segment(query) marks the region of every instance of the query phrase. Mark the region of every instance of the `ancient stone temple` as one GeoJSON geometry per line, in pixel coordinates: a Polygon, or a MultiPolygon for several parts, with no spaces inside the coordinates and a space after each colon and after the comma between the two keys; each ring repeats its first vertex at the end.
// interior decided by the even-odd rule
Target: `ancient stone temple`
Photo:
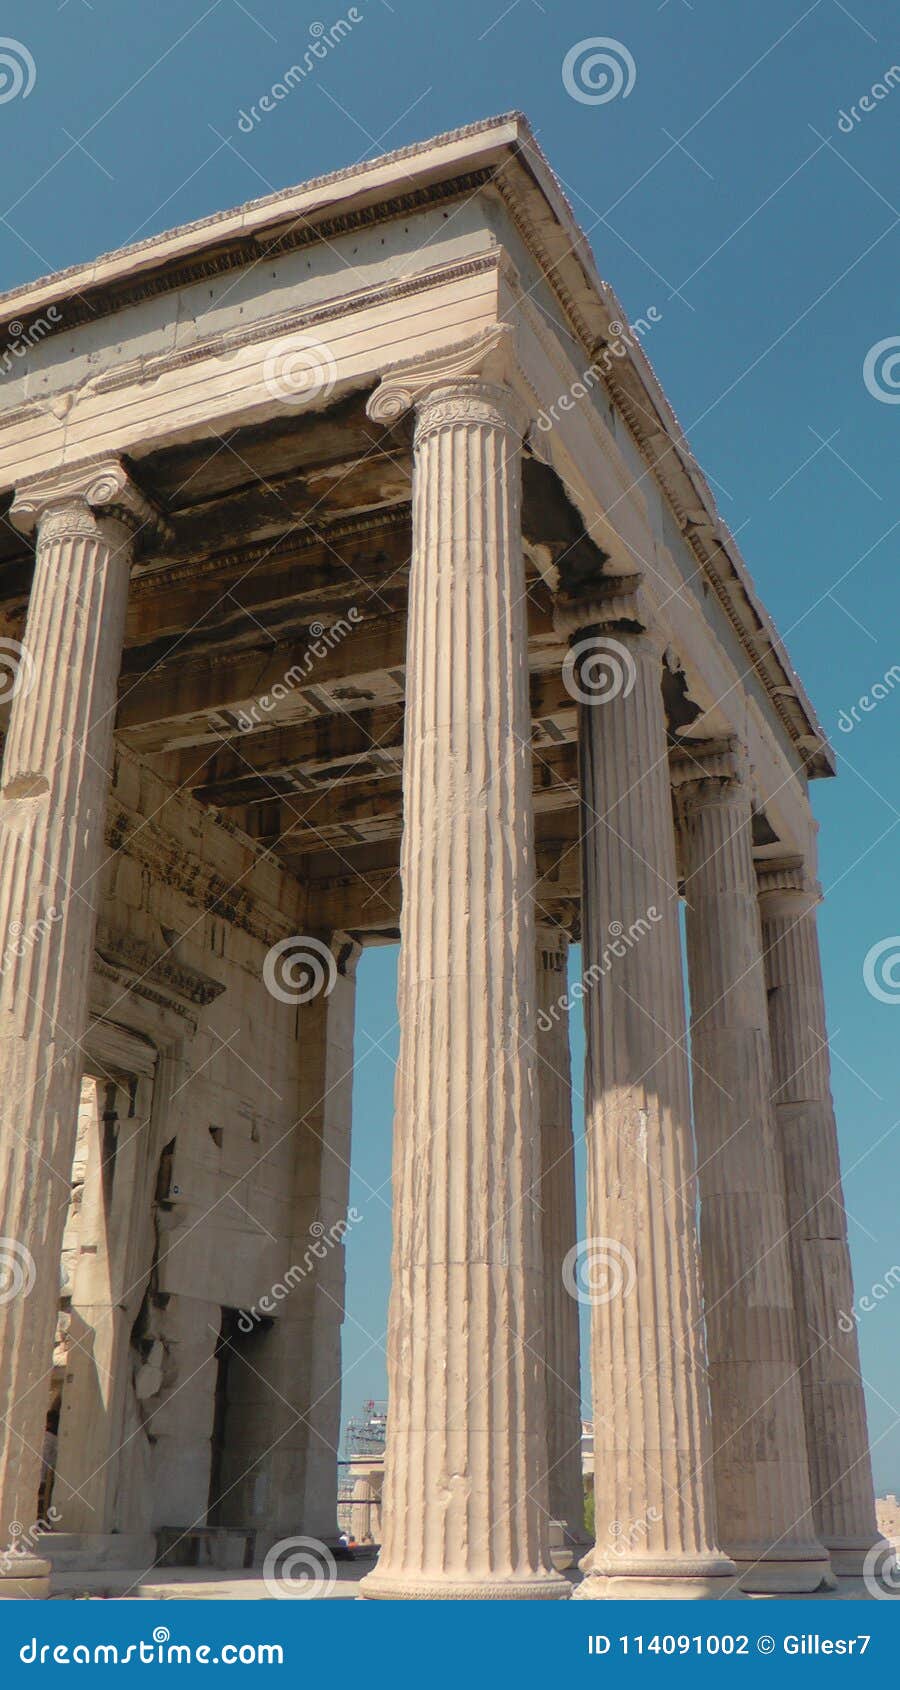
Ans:
{"type": "Polygon", "coordinates": [[[515,114],[476,125],[154,238],[4,296],[2,337],[18,351],[0,394],[0,602],[6,729],[0,798],[0,1528],[20,1549],[0,1556],[0,1591],[44,1595],[54,1544],[136,1567],[210,1532],[257,1559],[286,1537],[335,1542],[356,963],[364,946],[400,940],[388,1429],[381,1554],[364,1596],[555,1598],[571,1593],[549,1553],[555,1526],[582,1555],[578,1304],[590,1303],[596,1536],[577,1595],[684,1596],[812,1590],[859,1566],[877,1536],[856,1338],[837,1323],[852,1297],[816,928],[816,836],[807,783],[834,774],[831,750],[643,350],[654,317],[630,329],[525,122],[515,114]],[[588,1236],[576,1236],[572,1088],[588,1133],[588,1236]],[[587,1074],[570,1078],[569,1023],[585,1016],[587,1074]],[[581,978],[567,988],[570,940],[580,942],[581,978]]]}

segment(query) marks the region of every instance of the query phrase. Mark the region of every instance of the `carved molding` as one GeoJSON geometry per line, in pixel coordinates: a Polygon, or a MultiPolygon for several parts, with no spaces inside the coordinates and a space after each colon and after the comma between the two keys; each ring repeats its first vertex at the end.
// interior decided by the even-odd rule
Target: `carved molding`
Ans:
{"type": "Polygon", "coordinates": [[[588,584],[583,592],[559,594],[554,601],[553,619],[554,629],[561,635],[574,637],[589,630],[612,633],[653,634],[652,612],[642,587],[643,575],[636,573],[629,576],[610,576],[588,584]]]}
{"type": "Polygon", "coordinates": [[[513,370],[515,361],[515,332],[510,325],[498,324],[473,338],[421,358],[402,361],[388,369],[367,404],[367,414],[375,421],[390,427],[412,408],[420,406],[434,393],[435,399],[427,421],[435,423],[458,420],[501,422],[523,434],[526,420],[523,406],[511,389],[503,387],[513,370]],[[460,395],[451,397],[438,391],[458,385],[460,395]],[[445,416],[438,407],[451,407],[445,416]]]}
{"type": "Polygon", "coordinates": [[[749,765],[746,751],[734,735],[706,739],[685,739],[671,750],[669,760],[671,785],[682,807],[717,799],[741,799],[749,805],[750,795],[748,787],[749,765]]]}
{"type": "Polygon", "coordinates": [[[802,857],[791,857],[783,859],[762,859],[757,861],[756,869],[761,911],[765,915],[798,915],[814,908],[822,901],[823,893],[820,884],[808,875],[802,857]]]}
{"type": "Polygon", "coordinates": [[[157,988],[164,988],[174,997],[205,1008],[226,990],[225,984],[180,960],[173,945],[160,950],[132,933],[101,926],[96,935],[95,950],[103,962],[125,974],[134,976],[134,984],[128,989],[138,989],[146,982],[157,988]]]}
{"type": "MultiPolygon", "coordinates": [[[[217,918],[243,930],[267,945],[296,931],[296,918],[262,901],[248,888],[246,875],[237,881],[185,847],[183,841],[119,803],[112,797],[107,808],[106,840],[111,850],[124,852],[149,870],[152,877],[186,898],[194,907],[205,910],[217,918]]],[[[252,841],[241,839],[249,854],[254,851],[252,841]]],[[[289,879],[289,870],[280,870],[289,879]]]]}
{"type": "Polygon", "coordinates": [[[165,531],[165,522],[156,507],[135,484],[120,460],[111,456],[80,463],[23,483],[17,488],[9,514],[13,523],[25,534],[31,534],[46,517],[51,518],[61,512],[92,512],[98,517],[117,520],[133,530],[150,528],[156,535],[165,531]]]}

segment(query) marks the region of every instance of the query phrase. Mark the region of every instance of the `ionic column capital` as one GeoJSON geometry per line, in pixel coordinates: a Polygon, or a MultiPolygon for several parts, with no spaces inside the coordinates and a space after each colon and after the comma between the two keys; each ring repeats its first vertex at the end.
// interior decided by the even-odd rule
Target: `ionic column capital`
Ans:
{"type": "Polygon", "coordinates": [[[509,384],[515,367],[515,332],[511,326],[500,324],[448,351],[401,364],[386,374],[368,401],[367,414],[374,421],[390,426],[413,408],[416,413],[416,439],[419,443],[433,428],[464,423],[504,428],[521,440],[528,422],[526,407],[509,384]]]}
{"type": "MultiPolygon", "coordinates": [[[[631,575],[609,576],[587,584],[580,591],[559,593],[554,603],[553,620],[555,631],[573,641],[582,636],[597,634],[603,636],[652,636],[654,631],[652,613],[642,586],[643,574],[636,573],[631,575]]],[[[662,651],[665,642],[660,639],[659,644],[662,651]]]]}
{"type": "Polygon", "coordinates": [[[807,873],[802,857],[792,857],[783,859],[764,859],[757,862],[756,870],[761,912],[765,916],[788,916],[801,915],[816,908],[823,898],[821,885],[807,873]]]}
{"type": "Polygon", "coordinates": [[[38,527],[43,535],[50,525],[51,535],[76,532],[95,533],[98,518],[120,522],[132,535],[142,528],[164,529],[165,525],[157,508],[136,485],[119,459],[107,458],[84,463],[59,470],[23,483],[16,491],[10,513],[13,522],[23,533],[31,535],[38,527]]]}
{"type": "Polygon", "coordinates": [[[746,749],[734,736],[727,735],[703,740],[683,741],[669,753],[670,778],[680,815],[712,804],[729,803],[749,803],[749,762],[746,749]]]}

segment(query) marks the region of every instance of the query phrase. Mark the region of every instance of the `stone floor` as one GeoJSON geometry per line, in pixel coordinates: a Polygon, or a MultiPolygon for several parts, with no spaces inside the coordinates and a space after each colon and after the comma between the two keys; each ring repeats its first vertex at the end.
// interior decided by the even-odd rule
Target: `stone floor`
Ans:
{"type": "MultiPolygon", "coordinates": [[[[271,1596],[258,1567],[244,1571],[219,1571],[209,1568],[159,1568],[142,1571],[105,1568],[93,1573],[82,1571],[54,1573],[51,1599],[234,1600],[264,1600],[271,1596]]],[[[337,1563],[335,1583],[318,1587],[311,1593],[312,1599],[356,1599],[360,1580],[374,1567],[376,1556],[359,1552],[353,1562],[337,1563]]],[[[806,1601],[872,1600],[871,1594],[861,1579],[842,1578],[836,1591],[804,1597],[806,1601]]],[[[890,1599],[900,1598],[900,1590],[883,1593],[890,1599]]],[[[793,1600],[789,1597],[759,1597],[758,1600],[793,1600]]]]}

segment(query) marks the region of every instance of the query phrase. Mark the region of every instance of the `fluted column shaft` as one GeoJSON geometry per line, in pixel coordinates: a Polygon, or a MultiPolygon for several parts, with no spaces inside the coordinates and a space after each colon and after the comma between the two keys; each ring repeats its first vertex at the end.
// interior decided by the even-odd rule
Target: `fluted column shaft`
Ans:
{"type": "MultiPolygon", "coordinates": [[[[132,550],[132,526],[123,514],[97,514],[84,491],[39,501],[35,568],[24,641],[34,671],[14,699],[0,792],[0,940],[4,947],[0,979],[0,1232],[7,1261],[20,1276],[21,1291],[0,1300],[0,1515],[4,1533],[15,1519],[27,1528],[35,1519],[59,1283],[59,1259],[68,1205],[83,1061],[80,1043],[86,1029],[98,872],[102,860],[116,698],[132,550]]],[[[91,491],[105,504],[116,487],[100,481],[91,491]]],[[[26,523],[35,507],[21,500],[12,509],[26,523]]]]}
{"type": "Polygon", "coordinates": [[[580,1296],[592,1304],[591,1350],[593,1390],[596,1542],[591,1569],[577,1596],[717,1597],[731,1592],[735,1568],[716,1547],[695,1217],[695,1196],[673,824],[669,789],[659,647],[639,627],[641,606],[628,593],[580,626],[571,654],[578,698],[583,807],[582,917],[586,1036],[585,1118],[588,1143],[588,1235],[580,1296]],[[588,675],[607,664],[613,682],[591,699],[588,675]]]}
{"type": "Polygon", "coordinates": [[[760,865],[759,887],[773,1065],[773,1096],[776,1130],[784,1165],[794,1299],[797,1312],[802,1385],[814,1519],[837,1572],[860,1573],[868,1550],[879,1541],[857,1331],[853,1315],[853,1284],[841,1180],[836,1123],[830,1089],[830,1063],[816,916],[819,890],[794,866],[760,865]]]}
{"type": "Polygon", "coordinates": [[[580,1335],[577,1303],[567,1289],[563,1278],[566,1262],[577,1246],[577,1231],[568,1008],[568,937],[563,929],[542,924],[538,926],[536,948],[538,1089],[541,1152],[540,1206],[543,1254],[544,1348],[546,1385],[549,1512],[552,1518],[565,1524],[568,1538],[575,1543],[585,1542],[581,1439],[580,1335]]]}
{"type": "Polygon", "coordinates": [[[409,594],[399,1010],[401,1028],[394,1129],[394,1236],[388,1348],[389,1411],[382,1556],[361,1591],[372,1597],[543,1597],[569,1594],[549,1564],[539,1208],[540,1158],[534,1067],[534,861],[524,568],[520,522],[520,454],[523,420],[508,387],[466,376],[430,384],[415,407],[413,551],[409,594]]]}
{"type": "Polygon", "coordinates": [[[751,832],[751,802],[743,754],[728,742],[700,743],[673,764],[681,823],[690,994],[694,1109],[701,1197],[701,1233],[718,1517],[722,1543],[738,1564],[744,1590],[811,1590],[829,1576],[828,1558],[816,1538],[811,1509],[781,1165],[770,1100],[771,1060],[751,832]]]}

